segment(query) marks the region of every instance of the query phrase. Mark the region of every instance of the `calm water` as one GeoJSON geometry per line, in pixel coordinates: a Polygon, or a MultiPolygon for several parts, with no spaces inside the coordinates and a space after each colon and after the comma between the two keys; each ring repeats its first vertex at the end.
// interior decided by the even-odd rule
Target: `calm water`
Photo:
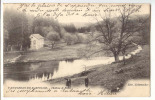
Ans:
{"type": "Polygon", "coordinates": [[[101,57],[103,58],[98,58],[86,60],[84,59],[78,60],[74,60],[58,61],[54,61],[31,63],[22,63],[10,64],[4,65],[4,83],[5,81],[6,80],[23,81],[44,81],[56,78],[67,76],[82,72],[82,71],[86,70],[91,66],[99,64],[106,64],[111,63],[114,59],[110,57],[104,57],[106,58],[101,57]]]}
{"type": "MultiPolygon", "coordinates": [[[[113,62],[114,62],[114,57],[97,57],[99,58],[87,59],[72,60],[60,61],[50,61],[46,62],[28,63],[24,63],[8,64],[4,65],[4,82],[9,80],[13,81],[22,82],[28,82],[32,81],[36,82],[40,81],[44,81],[56,78],[67,76],[79,73],[90,68],[90,66],[92,66],[102,64],[109,64],[113,62]]],[[[127,59],[131,57],[131,54],[134,55],[142,50],[143,49],[139,46],[138,45],[138,49],[135,50],[125,57],[127,59]]],[[[119,58],[120,60],[124,57],[120,56],[119,58]]]]}

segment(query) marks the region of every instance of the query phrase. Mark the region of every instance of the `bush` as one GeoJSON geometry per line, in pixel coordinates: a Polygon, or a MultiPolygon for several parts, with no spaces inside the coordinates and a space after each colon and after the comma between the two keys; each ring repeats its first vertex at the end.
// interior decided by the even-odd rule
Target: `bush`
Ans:
{"type": "Polygon", "coordinates": [[[71,34],[67,33],[66,33],[64,37],[64,39],[67,44],[67,45],[71,45],[73,43],[73,39],[71,34]]]}
{"type": "Polygon", "coordinates": [[[54,48],[56,42],[60,41],[60,37],[58,33],[53,31],[54,32],[49,32],[47,35],[47,39],[51,41],[52,48],[54,48]]]}

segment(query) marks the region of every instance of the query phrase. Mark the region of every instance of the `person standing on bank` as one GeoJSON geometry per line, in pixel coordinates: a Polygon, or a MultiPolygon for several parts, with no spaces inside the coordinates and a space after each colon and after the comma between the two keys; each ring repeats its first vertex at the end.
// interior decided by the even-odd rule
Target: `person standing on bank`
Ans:
{"type": "Polygon", "coordinates": [[[66,82],[66,87],[70,88],[69,87],[69,79],[67,78],[65,78],[66,82]]]}
{"type": "Polygon", "coordinates": [[[71,79],[69,79],[69,88],[71,88],[71,79]]]}
{"type": "Polygon", "coordinates": [[[85,80],[85,87],[88,87],[89,81],[88,77],[86,77],[85,80]]]}

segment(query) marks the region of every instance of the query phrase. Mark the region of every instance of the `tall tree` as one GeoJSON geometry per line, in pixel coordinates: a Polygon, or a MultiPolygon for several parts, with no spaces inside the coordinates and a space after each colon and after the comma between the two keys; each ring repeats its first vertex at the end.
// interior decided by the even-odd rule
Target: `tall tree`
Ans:
{"type": "MultiPolygon", "coordinates": [[[[26,35],[27,37],[29,36],[24,34],[28,34],[28,21],[26,16],[27,15],[21,12],[9,9],[6,9],[4,12],[4,29],[7,31],[8,35],[7,44],[6,46],[11,46],[12,49],[12,46],[17,45],[15,46],[20,46],[20,50],[24,49],[23,48],[24,42],[23,42],[26,35]]],[[[6,33],[6,32],[4,32],[4,37],[6,33]]]]}
{"type": "Polygon", "coordinates": [[[133,41],[134,43],[135,38],[139,32],[143,27],[143,26],[146,21],[147,20],[140,20],[139,17],[133,16],[134,14],[140,10],[141,6],[136,6],[126,5],[119,9],[120,13],[120,16],[111,17],[111,13],[113,13],[109,11],[107,15],[106,13],[106,16],[100,16],[102,20],[101,21],[96,18],[95,18],[97,23],[96,24],[96,28],[99,34],[96,35],[92,37],[92,38],[89,42],[97,41],[102,44],[105,45],[93,53],[92,54],[104,51],[106,50],[111,51],[115,59],[115,61],[119,61],[119,54],[123,51],[125,52],[129,45],[129,44],[131,45],[133,41]]]}

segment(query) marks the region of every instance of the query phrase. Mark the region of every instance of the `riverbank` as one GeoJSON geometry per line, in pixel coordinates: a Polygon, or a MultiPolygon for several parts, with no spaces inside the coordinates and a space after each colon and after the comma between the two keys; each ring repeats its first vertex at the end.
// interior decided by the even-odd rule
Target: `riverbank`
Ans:
{"type": "Polygon", "coordinates": [[[14,62],[36,62],[49,61],[53,60],[51,61],[56,61],[54,60],[59,61],[69,59],[77,59],[80,57],[77,54],[77,50],[81,48],[84,48],[85,46],[85,44],[80,44],[74,45],[64,46],[64,44],[62,45],[58,45],[56,48],[52,49],[47,47],[45,47],[39,50],[35,51],[31,51],[23,52],[24,53],[20,52],[10,52],[4,53],[4,63],[6,64],[12,62],[14,59],[15,58],[19,56],[20,55],[21,55],[19,59],[14,62]]]}
{"type": "Polygon", "coordinates": [[[115,63],[114,63],[107,65],[100,65],[92,66],[92,68],[88,70],[85,73],[81,73],[66,77],[65,77],[54,79],[47,81],[48,83],[53,84],[66,84],[66,80],[63,78],[70,78],[72,81],[72,86],[84,86],[84,78],[87,77],[89,78],[89,86],[100,86],[111,91],[115,91],[118,89],[122,89],[127,81],[129,80],[136,79],[150,79],[150,49],[149,45],[146,45],[142,47],[142,51],[139,53],[131,57],[130,59],[126,60],[126,64],[124,65],[122,61],[115,63]]]}
{"type": "MultiPolygon", "coordinates": [[[[5,52],[4,55],[4,64],[19,62],[35,62],[52,61],[60,61],[70,59],[68,60],[73,60],[81,58],[79,55],[79,50],[83,49],[84,47],[85,49],[86,44],[77,44],[73,45],[59,44],[56,48],[52,49],[47,47],[45,47],[41,49],[36,51],[32,51],[20,52],[21,51],[13,52],[5,52]]],[[[97,54],[92,56],[92,57],[107,56],[112,56],[112,55],[109,51],[108,53],[106,52],[101,52],[97,54]]],[[[126,52],[128,53],[138,48],[136,47],[130,49],[126,52]]],[[[97,45],[96,47],[93,48],[96,49],[97,49],[97,45]]]]}

